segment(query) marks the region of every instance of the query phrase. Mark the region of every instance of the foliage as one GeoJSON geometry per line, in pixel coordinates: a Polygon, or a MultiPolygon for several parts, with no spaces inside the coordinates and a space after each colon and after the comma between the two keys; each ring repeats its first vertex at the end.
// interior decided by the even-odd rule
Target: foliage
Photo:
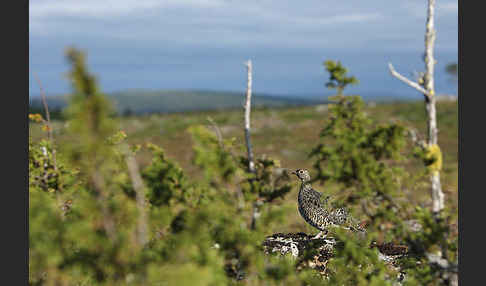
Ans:
{"type": "MultiPolygon", "coordinates": [[[[237,198],[224,185],[238,185],[237,180],[247,182],[241,163],[242,159],[229,151],[235,140],[219,140],[204,127],[192,127],[196,151],[195,164],[206,170],[208,184],[191,181],[179,166],[167,158],[163,149],[155,144],[145,144],[153,159],[140,173],[147,190],[146,207],[148,211],[149,241],[146,245],[139,245],[136,239],[138,219],[141,209],[137,203],[134,186],[128,173],[125,158],[131,151],[133,156],[142,146],[128,146],[125,142],[128,135],[119,129],[110,104],[98,88],[94,77],[87,70],[82,52],[71,48],[67,54],[72,67],[70,75],[74,93],[66,115],[67,123],[66,136],[72,138],[60,147],[56,173],[52,161],[53,147],[46,139],[36,143],[29,142],[30,250],[29,281],[30,285],[118,285],[122,284],[143,285],[226,285],[245,278],[257,285],[266,280],[281,281],[298,279],[293,271],[283,275],[264,270],[266,264],[260,245],[265,233],[248,228],[246,210],[237,207],[238,203],[249,204],[244,197],[237,198]]],[[[288,192],[289,186],[281,187],[282,183],[272,173],[279,163],[273,159],[263,158],[258,161],[257,177],[251,179],[259,185],[252,189],[269,203],[288,192]]],[[[265,222],[270,225],[275,216],[270,209],[265,211],[265,222]]],[[[272,265],[289,267],[288,261],[273,260],[272,265]]],[[[39,116],[31,114],[30,119],[40,121],[39,116]]]]}
{"type": "Polygon", "coordinates": [[[65,164],[58,164],[54,166],[52,147],[52,143],[46,139],[42,139],[40,142],[33,143],[29,137],[29,189],[36,189],[48,192],[55,192],[60,189],[68,188],[75,184],[75,180],[77,171],[66,167],[65,164]]]}
{"type": "Polygon", "coordinates": [[[167,159],[163,150],[163,149],[153,144],[147,144],[147,146],[152,152],[153,156],[151,164],[143,170],[142,175],[149,189],[148,198],[150,203],[154,206],[169,205],[172,200],[183,202],[187,200],[186,196],[190,188],[188,181],[182,169],[172,162],[167,159]]]}
{"type": "Polygon", "coordinates": [[[340,229],[336,231],[336,238],[343,243],[337,246],[335,250],[334,258],[330,259],[328,266],[330,285],[392,285],[393,277],[396,277],[396,271],[389,269],[379,257],[377,248],[370,248],[371,240],[369,237],[366,239],[359,239],[350,233],[340,229]]]}
{"type": "Polygon", "coordinates": [[[363,110],[364,104],[361,98],[357,96],[337,96],[329,99],[334,103],[329,106],[329,120],[320,135],[323,141],[316,146],[310,154],[311,158],[315,158],[314,166],[317,171],[317,176],[314,180],[326,184],[337,184],[342,191],[336,195],[339,206],[344,206],[350,209],[352,213],[360,213],[366,216],[367,228],[366,239],[359,239],[347,236],[339,232],[335,234],[344,244],[343,248],[336,251],[336,258],[331,259],[329,267],[331,273],[330,278],[332,282],[341,285],[390,285],[390,272],[378,258],[378,250],[368,248],[372,240],[387,241],[399,240],[404,227],[400,225],[401,218],[398,213],[400,209],[396,201],[398,194],[397,190],[401,188],[400,181],[405,177],[405,171],[396,164],[405,160],[402,153],[405,146],[405,130],[403,126],[396,124],[384,124],[376,126],[363,110]]]}
{"type": "MultiPolygon", "coordinates": [[[[49,108],[50,119],[53,120],[65,120],[64,115],[61,109],[62,108],[49,108]]],[[[40,106],[35,106],[29,105],[29,114],[40,114],[44,113],[43,108],[40,106]]]]}
{"type": "MultiPolygon", "coordinates": [[[[247,173],[247,178],[242,187],[243,192],[247,197],[248,200],[255,200],[267,203],[272,202],[277,199],[283,197],[292,189],[288,183],[289,179],[290,180],[288,172],[284,170],[277,171],[276,169],[280,168],[280,162],[275,159],[269,158],[266,156],[257,157],[255,164],[255,174],[247,173]]],[[[242,169],[249,165],[246,157],[241,157],[240,165],[242,169]]]]}
{"type": "Polygon", "coordinates": [[[269,205],[290,191],[287,174],[277,174],[275,169],[280,167],[279,161],[262,156],[256,160],[255,173],[251,173],[247,169],[248,162],[246,158],[235,153],[242,148],[235,145],[235,138],[227,139],[217,136],[201,125],[189,127],[194,143],[194,163],[203,169],[208,186],[205,192],[213,192],[218,196],[213,198],[210,204],[216,204],[219,199],[228,204],[226,207],[222,205],[216,208],[229,216],[215,218],[215,220],[222,220],[224,227],[218,226],[215,231],[215,240],[221,248],[225,255],[226,266],[225,267],[227,274],[237,280],[247,277],[249,271],[258,272],[262,267],[262,252],[260,248],[260,244],[264,237],[261,228],[256,229],[256,220],[255,213],[251,216],[251,223],[247,223],[250,210],[259,213],[261,207],[266,213],[265,221],[268,227],[282,215],[269,209],[269,205]]]}
{"type": "MultiPolygon", "coordinates": [[[[314,164],[317,174],[315,180],[327,185],[338,184],[341,191],[338,195],[339,201],[344,203],[347,208],[366,217],[367,226],[366,239],[359,240],[353,237],[345,237],[339,231],[335,234],[345,245],[336,251],[336,257],[332,259],[329,266],[332,270],[331,280],[340,285],[388,285],[393,274],[378,258],[377,252],[366,247],[372,242],[377,243],[390,242],[407,244],[411,254],[404,259],[406,266],[401,269],[407,273],[409,283],[415,282],[422,285],[435,281],[439,281],[437,271],[432,268],[417,269],[417,263],[429,264],[425,258],[428,254],[441,248],[448,249],[444,252],[454,252],[456,243],[450,235],[447,223],[443,220],[435,221],[429,212],[419,208],[410,212],[408,203],[400,198],[400,190],[408,186],[418,184],[426,172],[413,177],[401,167],[414,152],[406,151],[405,127],[397,123],[375,125],[363,110],[364,104],[359,96],[339,96],[330,98],[333,102],[329,108],[329,120],[320,135],[324,142],[317,145],[309,155],[315,159],[314,164]],[[422,232],[414,232],[404,223],[411,218],[417,219],[424,228],[422,232]],[[356,212],[357,207],[362,212],[356,212]]],[[[441,158],[440,149],[431,147],[417,156],[428,162],[427,166],[440,168],[441,158]]],[[[447,253],[446,257],[451,258],[450,262],[454,261],[453,253],[447,253]]]]}
{"type": "Polygon", "coordinates": [[[217,138],[212,132],[202,125],[196,125],[190,127],[188,130],[190,133],[195,144],[193,148],[195,153],[193,161],[195,165],[201,168],[204,172],[206,180],[211,182],[214,184],[230,181],[238,170],[237,161],[236,163],[231,150],[235,142],[234,138],[229,139],[217,138]]]}
{"type": "MultiPolygon", "coordinates": [[[[371,203],[390,207],[394,204],[390,198],[396,195],[396,191],[399,187],[397,177],[404,174],[403,169],[393,163],[405,160],[401,152],[405,144],[404,126],[396,124],[386,124],[375,126],[363,110],[364,104],[361,98],[357,96],[338,96],[330,98],[334,102],[329,109],[329,121],[320,134],[322,139],[326,143],[319,143],[312,151],[310,156],[315,159],[314,164],[317,174],[315,180],[325,183],[329,181],[340,184],[345,191],[341,195],[341,201],[353,204],[361,200],[366,204],[371,203]]],[[[373,212],[373,206],[366,206],[366,212],[373,212]]],[[[371,219],[377,214],[370,214],[371,219]]]]}
{"type": "Polygon", "coordinates": [[[342,65],[340,61],[327,60],[323,63],[326,69],[330,74],[329,82],[325,85],[330,89],[337,89],[337,95],[342,95],[344,89],[349,85],[354,85],[360,82],[353,76],[348,77],[347,74],[348,70],[342,65]]]}
{"type": "MultiPolygon", "coordinates": [[[[236,148],[234,138],[228,139],[219,138],[202,125],[194,126],[189,128],[192,138],[195,143],[194,149],[195,153],[194,159],[194,163],[203,169],[207,180],[214,186],[218,186],[224,183],[228,184],[233,179],[238,179],[238,185],[233,190],[237,194],[241,194],[242,198],[236,199],[244,199],[244,203],[240,200],[237,204],[246,203],[251,203],[257,216],[262,205],[271,203],[280,198],[283,198],[291,189],[289,183],[289,177],[287,172],[279,169],[281,166],[278,160],[263,155],[257,158],[255,162],[255,172],[249,172],[247,168],[248,164],[248,159],[244,156],[235,154],[236,148]]],[[[253,217],[251,225],[251,228],[255,228],[255,222],[253,217]]]]}
{"type": "MultiPolygon", "coordinates": [[[[437,221],[423,208],[409,213],[397,199],[398,190],[414,184],[416,179],[398,167],[405,162],[403,128],[399,123],[378,125],[365,115],[363,103],[359,97],[336,97],[329,111],[329,118],[321,135],[324,142],[314,149],[315,167],[319,170],[317,180],[332,188],[342,187],[341,200],[357,214],[362,201],[367,207],[360,209],[369,222],[368,235],[360,239],[347,232],[335,230],[335,237],[342,241],[329,263],[329,279],[325,279],[309,268],[301,268],[295,259],[264,254],[260,242],[273,231],[279,231],[289,215],[282,201],[291,190],[287,169],[282,167],[279,160],[263,154],[255,157],[255,173],[248,172],[242,145],[235,138],[224,139],[216,127],[216,134],[192,119],[180,123],[172,132],[183,133],[187,127],[193,143],[193,164],[201,169],[203,178],[193,176],[167,156],[166,149],[152,143],[129,145],[132,133],[121,129],[110,103],[97,85],[95,77],[87,71],[83,53],[71,48],[67,54],[71,67],[70,77],[73,88],[70,104],[64,115],[66,119],[63,144],[58,147],[48,140],[29,140],[29,285],[38,285],[326,285],[387,285],[395,273],[378,260],[377,249],[366,247],[374,240],[398,240],[406,242],[417,255],[401,263],[412,283],[435,282],[443,273],[432,267],[414,267],[418,261],[426,265],[427,251],[446,250],[450,262],[456,259],[457,238],[448,234],[449,218],[437,221]],[[141,205],[127,163],[127,156],[139,156],[143,153],[150,157],[139,173],[147,192],[141,205]],[[398,220],[408,215],[422,222],[424,231],[416,234],[406,232],[398,220]],[[148,243],[140,244],[136,237],[141,215],[147,212],[148,243]]],[[[43,123],[42,115],[30,114],[33,124],[43,123]]],[[[173,139],[173,134],[162,133],[173,139]]]]}

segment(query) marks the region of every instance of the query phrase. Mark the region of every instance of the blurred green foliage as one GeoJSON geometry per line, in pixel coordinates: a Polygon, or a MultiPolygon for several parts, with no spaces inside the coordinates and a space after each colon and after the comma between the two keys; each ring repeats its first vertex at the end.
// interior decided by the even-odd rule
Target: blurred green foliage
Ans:
{"type": "MultiPolygon", "coordinates": [[[[206,127],[191,127],[196,149],[194,163],[206,171],[206,180],[201,182],[192,181],[178,165],[167,158],[162,148],[150,143],[142,146],[129,146],[130,153],[146,148],[152,153],[152,160],[140,173],[148,190],[146,200],[150,240],[144,245],[139,245],[136,240],[137,218],[141,211],[135,200],[135,192],[124,158],[127,154],[122,147],[127,135],[118,128],[117,120],[112,117],[112,108],[97,86],[95,77],[86,70],[83,52],[70,48],[66,54],[72,67],[70,75],[73,88],[70,105],[66,113],[67,127],[66,136],[72,139],[61,147],[57,162],[58,172],[54,171],[50,141],[42,140],[37,143],[29,142],[30,247],[29,258],[29,284],[37,285],[227,285],[243,279],[257,285],[268,281],[297,281],[296,273],[289,270],[293,262],[274,260],[268,266],[260,246],[266,232],[249,229],[249,207],[253,200],[263,197],[269,204],[289,191],[289,186],[271,188],[284,184],[274,178],[272,171],[279,162],[266,158],[259,159],[255,178],[245,173],[241,159],[229,149],[235,140],[218,140],[206,127]],[[240,189],[257,197],[235,196],[235,189],[240,189]],[[280,273],[280,268],[288,270],[285,274],[280,273]]],[[[276,216],[268,210],[264,218],[269,225],[276,216]]]]}
{"type": "Polygon", "coordinates": [[[359,83],[358,79],[353,76],[347,76],[348,70],[342,65],[340,61],[327,60],[323,63],[326,69],[330,75],[329,80],[325,85],[330,89],[336,89],[338,95],[343,95],[343,90],[349,85],[354,85],[359,83]]]}
{"type": "MultiPolygon", "coordinates": [[[[243,146],[234,138],[223,138],[215,123],[211,126],[215,132],[200,124],[201,120],[191,119],[182,122],[167,135],[172,141],[180,133],[189,132],[193,148],[192,162],[204,176],[194,177],[170,158],[163,148],[154,143],[128,144],[129,136],[122,130],[110,103],[99,89],[94,76],[88,72],[83,53],[71,48],[66,54],[71,67],[70,77],[73,89],[69,107],[64,115],[66,119],[63,143],[58,146],[46,139],[29,140],[29,285],[337,285],[387,285],[396,273],[379,260],[376,248],[367,247],[374,239],[397,240],[409,244],[416,254],[402,263],[412,284],[435,283],[440,275],[440,271],[425,267],[416,267],[417,260],[426,263],[426,252],[446,246],[449,261],[456,259],[457,241],[443,234],[449,231],[446,226],[450,218],[435,222],[425,209],[410,210],[396,199],[400,188],[409,187],[422,177],[408,175],[398,164],[405,162],[403,126],[397,124],[377,125],[366,116],[360,97],[337,97],[329,112],[330,116],[321,135],[323,142],[313,152],[318,175],[316,180],[344,188],[338,197],[357,214],[365,216],[370,225],[366,238],[358,238],[347,232],[335,230],[335,237],[343,242],[329,262],[329,279],[308,268],[297,270],[298,259],[264,254],[261,245],[265,237],[281,229],[288,216],[287,208],[281,205],[291,188],[287,169],[282,167],[279,160],[256,152],[255,173],[248,172],[243,146]],[[135,188],[128,171],[126,155],[146,152],[150,158],[139,173],[147,190],[144,206],[137,204],[135,188]],[[399,223],[407,215],[421,221],[425,231],[418,233],[407,233],[399,223]],[[147,212],[148,242],[141,244],[137,240],[137,226],[141,212],[147,212]],[[364,200],[367,204],[366,213],[358,208],[364,200]],[[254,217],[256,207],[259,215],[254,217]]],[[[152,129],[159,127],[154,120],[152,129]]]]}

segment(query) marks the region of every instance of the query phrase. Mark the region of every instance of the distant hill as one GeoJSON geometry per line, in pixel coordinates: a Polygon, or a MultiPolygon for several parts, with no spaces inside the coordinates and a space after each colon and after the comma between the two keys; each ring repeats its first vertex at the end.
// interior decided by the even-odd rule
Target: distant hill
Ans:
{"type": "MultiPolygon", "coordinates": [[[[219,110],[238,108],[242,108],[245,98],[245,94],[241,92],[201,91],[200,90],[180,91],[160,91],[138,90],[129,90],[125,91],[108,94],[115,106],[117,111],[121,114],[167,113],[188,111],[219,110]]],[[[277,96],[264,94],[254,93],[252,97],[252,106],[257,107],[273,107],[296,106],[320,104],[325,103],[324,99],[304,97],[300,98],[294,97],[277,96]]],[[[48,96],[48,104],[50,109],[57,110],[61,109],[67,106],[68,100],[67,96],[48,96]]],[[[42,107],[41,99],[38,97],[30,98],[30,109],[38,109],[42,107]]]]}

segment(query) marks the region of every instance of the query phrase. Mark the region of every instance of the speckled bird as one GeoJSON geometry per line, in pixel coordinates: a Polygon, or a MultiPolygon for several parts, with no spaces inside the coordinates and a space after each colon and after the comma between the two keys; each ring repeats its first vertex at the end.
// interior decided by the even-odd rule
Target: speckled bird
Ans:
{"type": "Polygon", "coordinates": [[[305,220],[308,223],[320,231],[314,238],[320,238],[326,235],[330,226],[338,226],[355,231],[363,231],[365,230],[358,226],[344,208],[338,208],[336,209],[328,208],[327,203],[328,197],[323,200],[323,205],[321,202],[322,193],[319,192],[313,189],[310,183],[311,178],[308,171],[304,169],[298,169],[290,173],[297,175],[296,176],[301,180],[301,185],[298,196],[298,208],[301,215],[305,220]]]}

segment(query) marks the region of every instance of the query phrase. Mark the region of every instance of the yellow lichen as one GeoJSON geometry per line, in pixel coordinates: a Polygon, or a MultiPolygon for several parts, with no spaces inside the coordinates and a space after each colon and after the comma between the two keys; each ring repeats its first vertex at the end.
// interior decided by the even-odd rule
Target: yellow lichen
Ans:
{"type": "Polygon", "coordinates": [[[436,171],[440,171],[442,167],[442,155],[440,147],[436,144],[432,144],[432,145],[427,146],[425,150],[424,160],[427,168],[428,168],[428,170],[433,172],[436,171]]]}

